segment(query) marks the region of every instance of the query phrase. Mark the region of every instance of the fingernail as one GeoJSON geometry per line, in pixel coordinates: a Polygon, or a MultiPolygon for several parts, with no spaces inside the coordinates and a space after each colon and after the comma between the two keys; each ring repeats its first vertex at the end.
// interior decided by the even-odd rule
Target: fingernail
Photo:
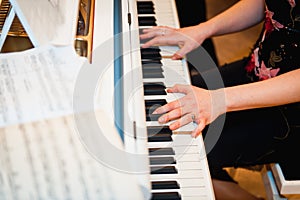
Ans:
{"type": "Polygon", "coordinates": [[[196,138],[196,133],[194,132],[192,132],[191,135],[192,138],[196,138]]]}
{"type": "Polygon", "coordinates": [[[164,117],[160,117],[158,120],[158,122],[163,123],[165,122],[165,118],[164,117]]]}

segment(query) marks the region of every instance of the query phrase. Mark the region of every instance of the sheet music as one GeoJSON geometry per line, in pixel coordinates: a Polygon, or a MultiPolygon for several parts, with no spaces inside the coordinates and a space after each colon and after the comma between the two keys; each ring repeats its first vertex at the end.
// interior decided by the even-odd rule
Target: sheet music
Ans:
{"type": "Polygon", "coordinates": [[[75,80],[78,72],[82,64],[85,60],[77,56],[72,46],[61,47],[47,46],[43,46],[22,52],[1,54],[0,55],[0,127],[20,123],[38,120],[39,119],[61,116],[67,114],[72,113],[72,94],[75,80]]]}
{"type": "MultiPolygon", "coordinates": [[[[75,130],[75,125],[71,116],[67,116],[58,118],[0,128],[0,200],[20,199],[24,200],[41,199],[89,199],[93,200],[106,199],[143,199],[142,195],[134,176],[114,169],[101,163],[88,153],[77,134],[75,130]]],[[[110,130],[106,129],[107,133],[112,137],[117,138],[117,134],[112,125],[110,130]]],[[[109,155],[109,152],[102,152],[115,159],[123,158],[125,154],[117,155],[109,155]]],[[[118,148],[122,148],[119,142],[118,148]]],[[[103,141],[99,141],[100,146],[103,141]]],[[[125,161],[124,166],[127,167],[125,161]]]]}
{"type": "Polygon", "coordinates": [[[79,57],[74,50],[73,46],[58,47],[52,46],[42,46],[27,51],[12,53],[0,54],[0,199],[6,200],[15,199],[27,200],[38,199],[89,199],[93,200],[104,199],[143,199],[143,195],[135,176],[130,173],[131,166],[128,162],[127,155],[124,149],[123,144],[116,130],[112,120],[104,111],[98,109],[89,113],[73,113],[72,101],[75,82],[82,64],[87,62],[86,58],[79,57]],[[90,124],[95,117],[99,124],[90,124]]]}

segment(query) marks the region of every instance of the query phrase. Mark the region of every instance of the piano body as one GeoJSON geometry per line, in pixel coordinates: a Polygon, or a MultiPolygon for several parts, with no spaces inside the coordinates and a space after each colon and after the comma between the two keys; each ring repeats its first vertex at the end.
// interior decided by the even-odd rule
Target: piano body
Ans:
{"type": "MultiPolygon", "coordinates": [[[[172,0],[121,0],[122,35],[120,34],[122,51],[121,57],[123,64],[123,76],[120,81],[123,91],[123,120],[124,144],[126,151],[130,154],[129,158],[132,165],[132,176],[136,176],[144,195],[145,199],[182,199],[186,200],[195,199],[203,199],[208,200],[215,199],[203,141],[201,135],[196,139],[191,138],[188,132],[194,129],[194,124],[189,124],[176,131],[170,131],[167,124],[162,125],[157,122],[157,116],[151,114],[155,107],[166,103],[181,97],[181,94],[166,94],[164,89],[177,83],[186,84],[191,84],[188,67],[185,60],[177,61],[170,60],[170,56],[176,51],[178,47],[157,47],[141,50],[140,45],[143,41],[139,41],[139,34],[142,29],[158,25],[163,25],[175,27],[180,27],[176,7],[176,2],[172,0]]],[[[80,34],[74,40],[74,44],[77,54],[88,58],[84,67],[98,67],[101,71],[96,88],[95,103],[100,108],[110,114],[112,118],[121,113],[113,113],[115,100],[114,69],[113,62],[116,58],[114,54],[114,19],[113,14],[114,6],[113,1],[101,0],[82,0],[79,7],[83,13],[91,13],[90,17],[84,14],[79,15],[77,30],[80,34]]]]}
{"type": "MultiPolygon", "coordinates": [[[[147,49],[140,49],[140,45],[143,41],[139,41],[139,34],[142,29],[158,25],[164,25],[174,27],[179,27],[179,21],[177,15],[176,2],[172,0],[166,0],[162,1],[154,0],[151,1],[143,0],[137,1],[122,1],[122,23],[124,75],[124,140],[127,151],[137,154],[144,153],[149,154],[147,164],[150,169],[149,181],[143,184],[147,187],[147,183],[151,182],[151,187],[152,199],[214,199],[214,195],[203,143],[201,136],[194,140],[191,136],[185,133],[194,129],[194,124],[190,124],[174,132],[170,131],[167,124],[162,126],[157,121],[157,116],[150,114],[156,106],[161,105],[181,97],[181,94],[165,94],[164,88],[172,86],[176,83],[190,84],[189,71],[185,60],[179,61],[170,60],[170,56],[176,51],[178,47],[155,47],[147,49]]],[[[138,166],[142,163],[138,160],[131,162],[138,166]]],[[[138,168],[136,170],[140,173],[145,173],[138,168]]]]}

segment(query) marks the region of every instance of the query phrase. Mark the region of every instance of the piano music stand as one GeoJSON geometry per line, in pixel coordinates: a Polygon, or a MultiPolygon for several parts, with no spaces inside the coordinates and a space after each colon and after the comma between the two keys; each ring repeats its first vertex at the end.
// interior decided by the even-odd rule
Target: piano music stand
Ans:
{"type": "Polygon", "coordinates": [[[11,8],[7,17],[5,20],[2,30],[2,32],[0,36],[0,52],[3,46],[7,36],[10,28],[12,24],[14,18],[16,14],[15,13],[14,9],[12,8],[11,8]]]}
{"type": "Polygon", "coordinates": [[[0,36],[0,52],[5,42],[9,32],[11,26],[15,17],[17,16],[19,19],[25,30],[28,35],[29,38],[34,46],[38,46],[38,42],[37,41],[34,37],[33,34],[29,34],[31,33],[31,30],[29,30],[29,26],[25,25],[29,23],[27,23],[24,17],[22,17],[22,13],[20,12],[18,8],[18,3],[17,5],[16,1],[9,1],[11,5],[3,26],[1,35],[0,36]]]}
{"type": "Polygon", "coordinates": [[[5,20],[2,33],[0,39],[0,51],[7,37],[15,16],[17,16],[33,46],[36,47],[46,44],[59,45],[69,45],[74,44],[74,39],[76,35],[76,31],[77,17],[79,5],[79,0],[58,1],[54,0],[6,0],[9,2],[10,6],[9,12],[5,20]]]}

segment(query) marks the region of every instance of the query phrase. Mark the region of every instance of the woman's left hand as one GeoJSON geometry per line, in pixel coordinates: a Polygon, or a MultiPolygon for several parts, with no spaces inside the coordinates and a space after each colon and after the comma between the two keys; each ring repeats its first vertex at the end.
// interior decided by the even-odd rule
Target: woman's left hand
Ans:
{"type": "Polygon", "coordinates": [[[170,121],[175,120],[170,124],[169,129],[173,130],[177,129],[191,122],[197,123],[197,128],[191,133],[192,137],[196,137],[200,135],[205,126],[215,120],[218,116],[226,112],[225,105],[225,101],[223,90],[208,90],[188,85],[180,85],[178,84],[173,87],[166,90],[170,93],[182,93],[186,95],[179,99],[169,103],[156,109],[152,114],[163,114],[159,119],[159,123],[166,123],[170,121]]]}

